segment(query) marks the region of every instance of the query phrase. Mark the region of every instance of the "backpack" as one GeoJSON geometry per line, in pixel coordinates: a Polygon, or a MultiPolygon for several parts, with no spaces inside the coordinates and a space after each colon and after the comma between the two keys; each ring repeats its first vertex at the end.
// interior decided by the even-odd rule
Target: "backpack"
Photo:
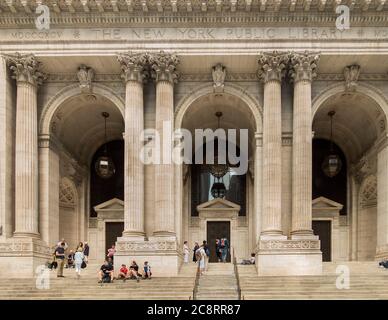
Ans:
{"type": "Polygon", "coordinates": [[[209,248],[206,247],[205,252],[208,257],[210,256],[210,253],[209,248]]]}
{"type": "Polygon", "coordinates": [[[223,248],[225,248],[225,239],[221,239],[221,243],[220,247],[223,248]]]}

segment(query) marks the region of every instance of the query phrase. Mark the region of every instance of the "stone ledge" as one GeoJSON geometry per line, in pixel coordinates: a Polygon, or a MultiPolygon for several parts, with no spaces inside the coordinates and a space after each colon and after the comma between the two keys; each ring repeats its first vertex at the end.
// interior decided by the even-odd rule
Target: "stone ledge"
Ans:
{"type": "Polygon", "coordinates": [[[265,251],[267,250],[272,252],[276,250],[280,250],[284,251],[285,250],[289,251],[290,250],[294,251],[305,250],[311,250],[313,251],[320,250],[320,240],[260,240],[258,246],[257,251],[265,251]]]}
{"type": "Polygon", "coordinates": [[[43,241],[35,239],[20,239],[12,238],[4,242],[0,242],[0,257],[27,257],[31,256],[44,258],[48,258],[52,255],[52,251],[43,241]]]}

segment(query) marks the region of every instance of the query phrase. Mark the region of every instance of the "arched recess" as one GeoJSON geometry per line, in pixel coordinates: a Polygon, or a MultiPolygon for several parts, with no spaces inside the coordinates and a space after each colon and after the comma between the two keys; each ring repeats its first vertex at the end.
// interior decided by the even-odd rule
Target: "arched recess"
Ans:
{"type": "MultiPolygon", "coordinates": [[[[249,144],[252,149],[249,166],[255,174],[254,183],[250,191],[247,191],[250,200],[255,198],[255,201],[251,201],[251,212],[255,212],[255,215],[246,218],[246,223],[250,229],[247,243],[249,247],[256,244],[256,237],[259,233],[258,228],[259,228],[260,206],[259,206],[261,194],[260,195],[261,171],[261,144],[258,152],[256,148],[256,137],[261,137],[262,129],[262,107],[258,100],[252,95],[242,88],[234,84],[226,83],[222,95],[215,94],[212,84],[207,83],[197,88],[185,96],[179,101],[175,110],[175,116],[174,125],[175,129],[185,128],[185,118],[192,110],[196,110],[201,103],[223,95],[224,99],[228,97],[239,104],[235,111],[240,111],[248,114],[249,132],[250,139],[249,144]]],[[[190,184],[190,168],[186,165],[175,165],[175,213],[178,239],[192,241],[189,237],[187,228],[189,221],[189,216],[186,212],[191,212],[189,202],[191,200],[186,187],[190,184]]],[[[233,121],[237,120],[229,118],[225,117],[221,121],[224,125],[224,129],[234,128],[238,129],[238,127],[233,127],[233,121]]],[[[203,121],[200,128],[206,128],[216,129],[216,119],[209,122],[203,121]]],[[[214,117],[214,111],[211,107],[208,111],[209,118],[214,117]]],[[[226,107],[231,106],[232,101],[224,100],[226,107]]],[[[208,105],[211,106],[211,102],[207,101],[208,105]]],[[[191,131],[195,128],[188,128],[191,131]]]]}
{"type": "MultiPolygon", "coordinates": [[[[82,95],[78,84],[72,84],[60,90],[56,95],[51,98],[43,108],[40,116],[39,125],[39,134],[44,135],[50,135],[50,128],[53,116],[60,106],[64,103],[69,99],[77,96],[82,95]]],[[[98,95],[106,98],[109,100],[120,110],[122,117],[124,117],[125,103],[123,99],[119,96],[110,88],[104,85],[97,83],[93,83],[93,90],[92,94],[98,95]]]]}
{"type": "MultiPolygon", "coordinates": [[[[349,224],[349,258],[361,260],[369,260],[374,258],[376,251],[376,235],[379,231],[375,227],[379,225],[376,217],[387,216],[388,213],[377,214],[378,209],[373,205],[365,206],[365,202],[360,198],[365,191],[365,183],[371,181],[371,176],[364,180],[359,177],[374,174],[376,182],[379,178],[374,164],[381,151],[380,147],[386,139],[387,128],[388,101],[386,96],[378,89],[367,83],[359,82],[354,91],[347,91],[343,82],[330,86],[313,99],[312,112],[313,116],[312,127],[314,138],[330,140],[330,118],[327,113],[332,110],[336,112],[333,118],[333,140],[345,154],[347,165],[348,205],[347,220],[349,224]],[[366,160],[371,166],[366,166],[362,163],[366,160]]],[[[338,240],[348,242],[345,238],[338,240]]]]}
{"type": "Polygon", "coordinates": [[[69,246],[69,249],[74,250],[80,240],[79,238],[81,225],[80,227],[79,206],[79,200],[77,189],[75,185],[72,180],[66,177],[63,177],[60,182],[59,187],[59,237],[60,239],[64,238],[67,242],[69,246]]]}

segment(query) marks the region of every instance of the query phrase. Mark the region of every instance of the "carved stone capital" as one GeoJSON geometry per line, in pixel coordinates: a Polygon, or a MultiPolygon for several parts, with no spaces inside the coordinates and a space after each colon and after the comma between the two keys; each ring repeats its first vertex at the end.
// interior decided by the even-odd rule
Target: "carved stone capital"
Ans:
{"type": "Polygon", "coordinates": [[[311,53],[307,51],[303,53],[294,53],[294,52],[290,54],[290,62],[291,66],[290,71],[290,75],[294,82],[303,81],[307,81],[311,82],[316,76],[316,70],[319,59],[319,54],[311,53]]]}
{"type": "Polygon", "coordinates": [[[5,56],[12,72],[12,78],[16,79],[17,83],[26,82],[36,86],[41,84],[46,77],[44,73],[40,71],[41,63],[36,59],[34,55],[30,54],[24,55],[17,53],[14,55],[5,56]]]}
{"type": "Polygon", "coordinates": [[[344,74],[345,82],[345,86],[347,91],[353,91],[355,90],[357,86],[357,82],[360,74],[360,66],[355,64],[353,65],[352,65],[345,67],[343,72],[344,74]]]}
{"type": "Polygon", "coordinates": [[[79,81],[79,86],[81,90],[81,92],[85,93],[89,93],[92,92],[92,84],[94,77],[94,73],[93,69],[82,64],[78,69],[77,76],[77,77],[79,81]]]}
{"type": "Polygon", "coordinates": [[[142,83],[146,81],[148,74],[147,69],[148,57],[146,53],[134,53],[128,52],[130,53],[120,54],[117,58],[121,66],[122,71],[121,76],[125,82],[132,81],[136,81],[142,83]]]}
{"type": "Polygon", "coordinates": [[[258,59],[259,66],[258,75],[261,80],[265,83],[269,81],[277,81],[281,82],[285,74],[286,70],[286,66],[288,62],[289,58],[287,54],[275,51],[271,53],[261,53],[258,59]]]}
{"type": "Polygon", "coordinates": [[[167,53],[163,51],[159,52],[160,53],[150,55],[149,60],[151,66],[152,72],[152,76],[156,82],[161,81],[167,81],[172,83],[176,83],[178,79],[179,74],[176,70],[177,66],[179,63],[179,58],[174,54],[167,53]]]}

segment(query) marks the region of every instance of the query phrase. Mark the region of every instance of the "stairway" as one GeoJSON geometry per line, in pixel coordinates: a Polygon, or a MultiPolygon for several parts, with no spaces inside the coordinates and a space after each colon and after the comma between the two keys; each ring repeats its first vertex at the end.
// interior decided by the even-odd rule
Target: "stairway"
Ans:
{"type": "Polygon", "coordinates": [[[15,299],[30,300],[83,300],[88,299],[119,300],[123,299],[132,300],[186,300],[193,299],[193,293],[195,282],[196,268],[195,264],[182,266],[180,274],[175,277],[156,277],[150,280],[142,280],[138,283],[134,280],[127,280],[125,283],[121,280],[116,280],[112,283],[106,284],[98,284],[97,275],[100,265],[90,265],[82,271],[81,279],[77,279],[74,269],[65,269],[64,274],[65,278],[57,278],[57,274],[55,270],[50,272],[50,276],[49,289],[37,289],[35,279],[0,279],[0,300],[11,300],[15,299]]]}
{"type": "Polygon", "coordinates": [[[230,263],[209,263],[208,270],[201,276],[200,276],[197,289],[197,293],[195,297],[196,300],[236,300],[239,298],[238,289],[237,279],[234,270],[234,265],[230,263]]]}
{"type": "Polygon", "coordinates": [[[255,266],[251,265],[238,265],[238,271],[242,299],[251,300],[274,299],[351,299],[388,299],[388,269],[382,269],[378,267],[376,262],[345,262],[341,263],[323,263],[323,274],[319,276],[268,276],[258,277],[255,266]],[[338,265],[345,265],[349,267],[350,275],[349,289],[338,289],[336,285],[337,276],[336,269],[338,265]]]}

